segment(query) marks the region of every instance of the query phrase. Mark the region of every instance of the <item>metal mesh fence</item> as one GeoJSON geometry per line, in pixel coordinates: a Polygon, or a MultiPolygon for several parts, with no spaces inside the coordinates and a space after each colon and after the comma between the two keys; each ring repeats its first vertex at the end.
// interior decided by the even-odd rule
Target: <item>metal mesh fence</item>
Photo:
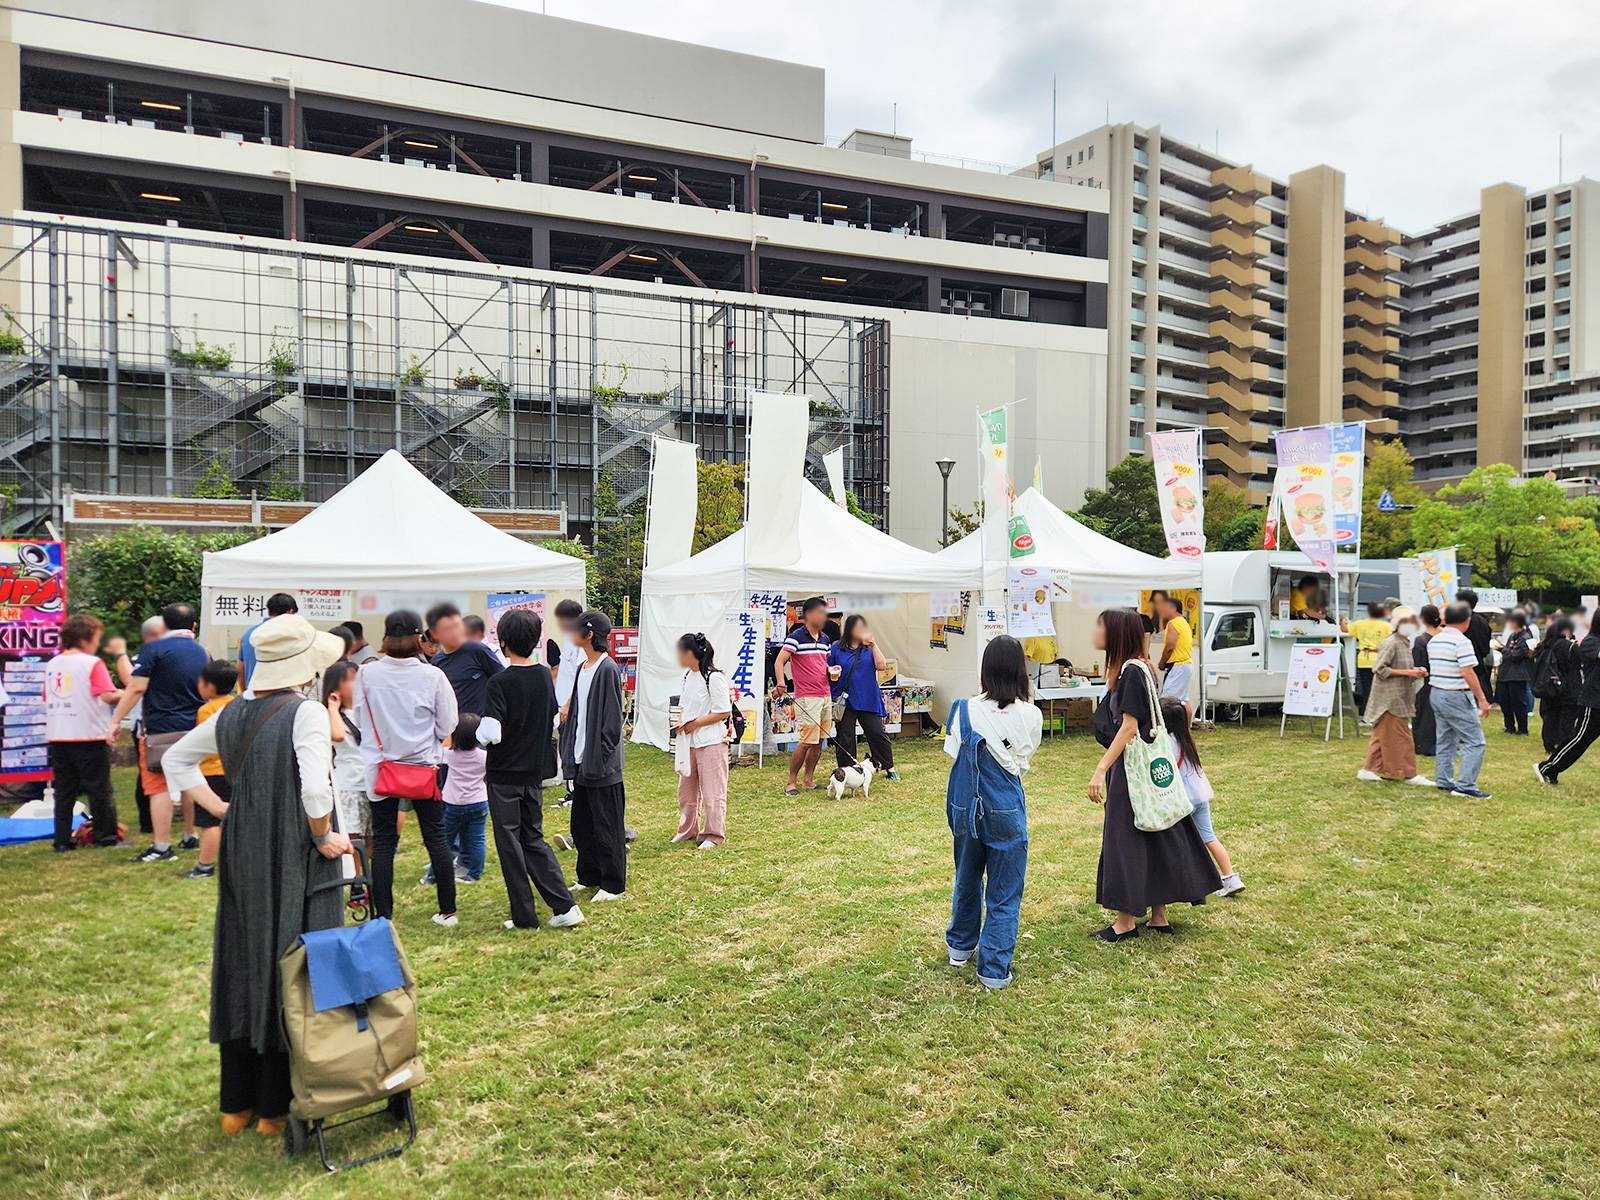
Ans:
{"type": "Polygon", "coordinates": [[[63,490],[181,496],[227,488],[281,498],[326,499],[389,448],[398,448],[438,485],[469,506],[566,509],[576,526],[588,524],[600,471],[611,471],[624,505],[645,494],[650,436],[659,432],[699,443],[704,460],[743,460],[751,390],[805,392],[813,402],[808,468],[820,482],[822,454],[847,444],[847,482],[868,509],[882,513],[886,503],[889,337],[884,321],[693,296],[646,293],[492,267],[441,267],[371,254],[252,245],[130,228],[12,220],[0,222],[0,482],[15,493],[16,527],[31,531],[59,513],[63,490]]]}

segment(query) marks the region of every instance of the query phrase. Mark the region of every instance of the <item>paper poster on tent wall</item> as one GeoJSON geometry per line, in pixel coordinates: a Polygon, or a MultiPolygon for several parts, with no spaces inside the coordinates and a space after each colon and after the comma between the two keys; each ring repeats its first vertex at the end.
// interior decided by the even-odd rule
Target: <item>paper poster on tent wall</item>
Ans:
{"type": "MultiPolygon", "coordinates": [[[[500,648],[498,633],[499,621],[510,611],[523,611],[539,618],[542,624],[545,618],[546,598],[544,593],[514,593],[490,593],[487,598],[485,614],[486,635],[485,640],[489,646],[498,652],[500,648]]],[[[543,646],[542,642],[536,649],[536,661],[542,659],[543,646]]]]}
{"type": "Polygon", "coordinates": [[[780,643],[785,639],[788,627],[786,622],[787,608],[787,598],[785,593],[780,591],[760,591],[750,593],[748,603],[749,607],[763,610],[767,615],[765,636],[770,645],[780,643]]]}
{"type": "Polygon", "coordinates": [[[1008,633],[1019,638],[1053,636],[1055,632],[1050,596],[1051,584],[1050,569],[1012,564],[1009,570],[1007,596],[1008,612],[1007,617],[1008,633]]]}
{"type": "Polygon", "coordinates": [[[313,622],[338,623],[352,618],[355,594],[345,589],[216,588],[211,590],[204,622],[209,625],[233,627],[252,626],[265,619],[268,599],[280,591],[286,591],[296,599],[300,615],[313,622]]]}
{"type": "Polygon", "coordinates": [[[472,611],[471,598],[467,592],[442,589],[436,591],[408,590],[357,591],[355,598],[355,613],[364,622],[374,619],[381,620],[387,613],[401,609],[411,610],[425,617],[427,610],[441,603],[452,603],[464,614],[472,611]]]}

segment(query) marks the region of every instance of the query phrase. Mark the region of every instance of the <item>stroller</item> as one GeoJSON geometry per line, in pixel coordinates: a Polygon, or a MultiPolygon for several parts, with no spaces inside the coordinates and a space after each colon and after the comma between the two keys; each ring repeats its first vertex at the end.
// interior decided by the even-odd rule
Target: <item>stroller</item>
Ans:
{"type": "MultiPolygon", "coordinates": [[[[417,1051],[415,980],[391,923],[382,917],[358,924],[304,933],[282,957],[279,964],[285,1033],[288,1044],[293,1097],[284,1135],[288,1155],[303,1154],[314,1135],[324,1169],[333,1173],[402,1154],[414,1141],[417,1131],[412,1090],[426,1080],[417,1051]],[[408,1127],[403,1142],[340,1164],[329,1159],[327,1131],[385,1116],[408,1127]],[[381,1106],[355,1116],[343,1115],[380,1102],[381,1106]]],[[[323,883],[318,888],[340,888],[367,884],[363,860],[360,875],[323,883]]]]}

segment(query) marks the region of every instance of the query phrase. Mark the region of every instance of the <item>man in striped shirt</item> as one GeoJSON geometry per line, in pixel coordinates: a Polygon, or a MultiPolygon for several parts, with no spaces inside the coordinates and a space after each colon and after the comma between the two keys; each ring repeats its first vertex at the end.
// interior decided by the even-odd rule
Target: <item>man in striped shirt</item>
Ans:
{"type": "Polygon", "coordinates": [[[828,663],[830,640],[823,628],[827,617],[827,604],[820,596],[802,602],[801,623],[790,630],[775,660],[775,699],[784,695],[786,668],[792,676],[796,719],[799,738],[790,760],[786,796],[798,795],[798,782],[803,772],[803,786],[808,790],[815,789],[814,772],[821,753],[823,739],[834,734],[830,682],[841,669],[828,663]]]}
{"type": "Polygon", "coordinates": [[[1476,669],[1479,657],[1465,633],[1474,614],[1468,605],[1459,601],[1449,606],[1444,615],[1445,628],[1430,639],[1427,648],[1431,706],[1436,725],[1436,785],[1442,790],[1480,799],[1490,799],[1489,794],[1476,786],[1484,756],[1486,741],[1480,720],[1491,711],[1476,669]],[[1461,767],[1456,775],[1456,759],[1459,751],[1461,767]]]}

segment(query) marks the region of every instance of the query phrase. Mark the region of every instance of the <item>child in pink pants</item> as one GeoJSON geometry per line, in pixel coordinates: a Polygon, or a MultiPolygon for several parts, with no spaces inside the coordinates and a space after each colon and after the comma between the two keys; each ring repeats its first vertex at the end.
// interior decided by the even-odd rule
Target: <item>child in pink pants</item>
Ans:
{"type": "Polygon", "coordinates": [[[727,676],[714,668],[712,647],[703,633],[683,634],[678,643],[680,665],[686,669],[680,694],[680,723],[677,730],[676,761],[680,823],[674,842],[696,840],[700,850],[710,850],[724,842],[728,775],[727,725],[732,709],[731,689],[727,676]]]}

